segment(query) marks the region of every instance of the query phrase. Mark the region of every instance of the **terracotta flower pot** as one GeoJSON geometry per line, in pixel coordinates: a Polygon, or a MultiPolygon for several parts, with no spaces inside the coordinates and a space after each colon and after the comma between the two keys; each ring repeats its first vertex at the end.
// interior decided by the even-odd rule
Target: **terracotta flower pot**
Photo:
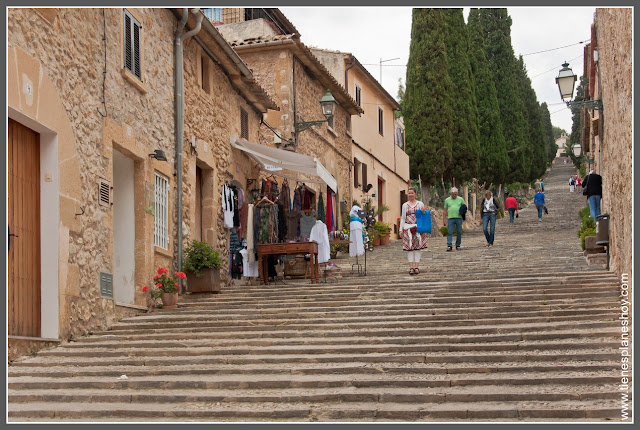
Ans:
{"type": "Polygon", "coordinates": [[[389,243],[390,237],[390,233],[385,233],[387,234],[382,235],[380,240],[380,244],[383,245],[388,245],[389,243]]]}
{"type": "Polygon", "coordinates": [[[163,309],[172,309],[177,308],[178,296],[178,292],[173,292],[175,293],[163,293],[162,297],[161,297],[163,305],[163,309]]]}
{"type": "Polygon", "coordinates": [[[374,239],[373,244],[375,246],[379,246],[381,244],[381,240],[380,236],[376,235],[374,239]]]}

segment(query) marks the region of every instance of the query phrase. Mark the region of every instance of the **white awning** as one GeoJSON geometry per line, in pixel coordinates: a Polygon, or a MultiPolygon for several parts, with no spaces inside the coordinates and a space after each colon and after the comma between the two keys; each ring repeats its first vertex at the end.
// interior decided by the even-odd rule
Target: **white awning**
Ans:
{"type": "Polygon", "coordinates": [[[263,169],[279,176],[287,176],[279,172],[281,168],[314,176],[319,177],[322,181],[307,180],[307,182],[324,183],[337,193],[337,181],[322,164],[322,163],[315,158],[306,155],[258,144],[233,136],[230,139],[232,147],[236,148],[245,152],[260,164],[263,169]]]}

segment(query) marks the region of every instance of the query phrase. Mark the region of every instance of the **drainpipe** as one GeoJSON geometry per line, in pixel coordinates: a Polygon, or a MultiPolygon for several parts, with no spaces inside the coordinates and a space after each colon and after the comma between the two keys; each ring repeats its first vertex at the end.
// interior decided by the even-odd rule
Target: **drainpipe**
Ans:
{"type": "MultiPolygon", "coordinates": [[[[182,159],[184,131],[184,78],[183,43],[186,39],[195,35],[200,31],[202,21],[204,16],[197,7],[190,11],[196,15],[197,24],[194,29],[184,34],[182,34],[187,22],[189,12],[188,8],[183,8],[182,17],[178,25],[175,36],[175,92],[174,96],[176,116],[176,134],[175,149],[177,204],[177,223],[178,271],[182,271],[183,247],[183,235],[182,228],[183,216],[182,193],[182,159]]],[[[180,290],[184,291],[182,287],[182,281],[180,278],[180,290]]]]}
{"type": "Polygon", "coordinates": [[[345,88],[348,94],[348,70],[355,66],[355,57],[352,55],[350,55],[350,59],[351,61],[350,65],[345,68],[345,88]]]}

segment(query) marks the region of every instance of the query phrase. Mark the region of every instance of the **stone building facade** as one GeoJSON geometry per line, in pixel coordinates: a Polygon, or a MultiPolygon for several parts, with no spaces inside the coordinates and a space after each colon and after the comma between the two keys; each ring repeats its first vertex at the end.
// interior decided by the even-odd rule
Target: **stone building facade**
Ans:
{"type": "Polygon", "coordinates": [[[373,207],[385,206],[390,209],[379,216],[379,220],[394,225],[397,218],[401,216],[401,208],[404,201],[409,181],[409,158],[404,149],[404,133],[397,133],[397,129],[402,127],[401,123],[395,124],[394,111],[401,109],[400,105],[352,54],[326,50],[314,49],[313,52],[320,60],[345,87],[364,112],[361,116],[353,118],[350,122],[348,133],[351,138],[354,167],[352,177],[352,199],[363,203],[369,199],[373,207]],[[369,184],[372,186],[367,192],[365,187],[369,184]]]}
{"type": "MultiPolygon", "coordinates": [[[[157,265],[172,266],[172,253],[154,247],[153,185],[155,172],[169,178],[169,195],[173,197],[172,176],[174,122],[173,95],[173,37],[176,21],[171,12],[161,9],[60,9],[9,8],[8,13],[8,118],[39,136],[40,175],[38,196],[42,213],[29,213],[40,225],[40,261],[27,264],[42,274],[33,305],[40,318],[39,328],[26,335],[20,333],[21,320],[10,326],[10,344],[18,349],[21,342],[32,346],[40,342],[69,339],[109,325],[118,318],[144,307],[145,298],[138,287],[148,281],[157,265]],[[139,23],[138,77],[125,66],[124,28],[127,16],[139,23]],[[163,163],[147,156],[156,149],[163,150],[169,160],[163,163]],[[109,298],[109,275],[113,276],[112,294],[109,298]]],[[[22,299],[10,297],[11,309],[22,299]]],[[[174,227],[169,222],[169,238],[174,227]]]]}
{"type": "MultiPolygon", "coordinates": [[[[159,266],[177,270],[175,149],[174,46],[176,28],[182,9],[90,8],[8,9],[8,103],[10,154],[10,229],[13,234],[9,256],[9,359],[54,343],[65,341],[97,329],[105,329],[120,318],[147,308],[147,297],[140,288],[149,283],[159,266]],[[19,198],[25,189],[29,193],[30,210],[19,198]],[[166,162],[150,157],[157,149],[164,153],[166,162]],[[25,284],[21,280],[26,272],[37,274],[25,284]],[[40,167],[28,172],[24,167],[37,162],[40,167]],[[28,294],[19,292],[26,284],[30,289],[28,294]]],[[[256,166],[245,155],[230,149],[229,137],[241,134],[240,108],[246,113],[246,132],[256,140],[262,112],[279,108],[254,79],[249,69],[211,24],[205,24],[197,37],[185,41],[184,56],[186,97],[185,142],[183,149],[183,245],[196,238],[208,241],[225,255],[227,233],[223,230],[219,188],[226,179],[245,183],[247,177],[256,175],[256,166]]],[[[194,29],[196,21],[192,12],[187,25],[194,29]]]]}
{"type": "Polygon", "coordinates": [[[594,170],[602,176],[603,188],[601,211],[610,215],[609,236],[610,234],[610,268],[619,274],[625,273],[632,275],[632,205],[633,189],[632,166],[632,85],[633,81],[632,62],[633,58],[632,43],[633,12],[631,8],[596,8],[591,41],[585,63],[585,74],[590,77],[587,98],[602,100],[604,108],[600,111],[583,109],[583,147],[586,151],[586,156],[593,159],[594,170]]]}
{"type": "MultiPolygon", "coordinates": [[[[284,32],[296,29],[291,25],[269,25],[263,17],[254,20],[216,26],[252,70],[256,79],[280,107],[280,111],[269,110],[264,117],[265,124],[260,129],[259,143],[293,151],[316,158],[338,182],[334,205],[340,208],[336,225],[341,225],[351,194],[350,182],[351,160],[351,138],[347,130],[347,124],[352,115],[359,115],[362,110],[330,73],[301,41],[298,34],[285,34],[279,29],[284,26],[284,32]],[[294,124],[298,122],[324,120],[319,102],[328,89],[338,102],[332,125],[325,123],[302,130],[296,130],[294,124]],[[248,38],[248,29],[253,29],[252,37],[248,38]]],[[[327,186],[323,183],[313,183],[319,179],[298,173],[285,173],[303,183],[314,193],[316,199],[322,194],[325,200],[327,195],[327,186]]],[[[270,173],[262,171],[263,177],[270,173]]],[[[290,180],[291,187],[296,186],[290,180]]]]}
{"type": "MultiPolygon", "coordinates": [[[[244,135],[248,140],[257,141],[262,115],[269,109],[276,111],[280,109],[254,79],[251,71],[208,19],[204,19],[199,33],[186,41],[184,46],[185,84],[185,144],[183,156],[183,247],[188,246],[194,239],[204,241],[212,245],[221,255],[223,262],[221,273],[223,282],[228,281],[229,230],[224,228],[221,198],[222,185],[226,182],[248,191],[247,182],[259,176],[259,166],[243,152],[230,146],[230,138],[244,135]]],[[[190,14],[188,25],[191,29],[196,26],[194,14],[190,14]]]]}

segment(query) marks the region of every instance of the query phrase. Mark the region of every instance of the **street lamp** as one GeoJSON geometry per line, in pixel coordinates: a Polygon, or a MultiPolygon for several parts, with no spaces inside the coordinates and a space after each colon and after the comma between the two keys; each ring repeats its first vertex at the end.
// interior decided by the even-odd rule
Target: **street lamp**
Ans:
{"type": "Polygon", "coordinates": [[[294,128],[296,133],[303,131],[313,126],[320,125],[325,122],[327,122],[333,117],[337,103],[335,99],[328,89],[325,94],[321,99],[320,102],[323,114],[326,119],[324,120],[312,121],[300,122],[294,123],[294,128]]]}
{"type": "Polygon", "coordinates": [[[555,79],[559,89],[561,97],[570,109],[578,109],[583,106],[587,107],[588,109],[601,110],[603,109],[602,100],[571,101],[577,77],[569,67],[569,63],[566,62],[562,64],[563,68],[560,70],[558,75],[555,79]]]}

